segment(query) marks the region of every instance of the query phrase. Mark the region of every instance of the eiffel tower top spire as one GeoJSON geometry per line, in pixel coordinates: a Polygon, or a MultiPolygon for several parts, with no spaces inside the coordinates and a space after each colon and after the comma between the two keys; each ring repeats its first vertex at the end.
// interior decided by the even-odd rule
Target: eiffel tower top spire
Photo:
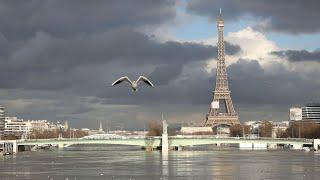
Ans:
{"type": "Polygon", "coordinates": [[[222,17],[222,11],[220,7],[219,13],[216,20],[217,22],[217,27],[224,27],[224,21],[222,17]]]}

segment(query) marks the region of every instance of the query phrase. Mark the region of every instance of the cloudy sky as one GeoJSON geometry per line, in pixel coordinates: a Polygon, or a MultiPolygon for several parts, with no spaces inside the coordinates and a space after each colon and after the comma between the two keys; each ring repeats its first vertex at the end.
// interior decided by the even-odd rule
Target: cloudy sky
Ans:
{"type": "Polygon", "coordinates": [[[288,110],[291,106],[320,101],[320,46],[320,12],[318,8],[320,4],[318,0],[245,0],[241,1],[209,0],[112,0],[105,1],[99,0],[92,1],[80,0],[63,1],[35,0],[17,1],[0,1],[0,103],[7,108],[7,115],[29,119],[68,120],[73,127],[81,127],[98,128],[100,120],[112,129],[121,127],[138,129],[152,120],[160,120],[162,111],[170,123],[202,123],[209,108],[215,83],[216,50],[217,34],[215,19],[220,7],[225,21],[225,34],[229,84],[234,105],[241,121],[266,119],[279,121],[288,119],[288,110]],[[135,95],[126,85],[111,88],[111,83],[120,76],[127,75],[135,79],[141,74],[150,77],[157,88],[141,87],[135,95]]]}

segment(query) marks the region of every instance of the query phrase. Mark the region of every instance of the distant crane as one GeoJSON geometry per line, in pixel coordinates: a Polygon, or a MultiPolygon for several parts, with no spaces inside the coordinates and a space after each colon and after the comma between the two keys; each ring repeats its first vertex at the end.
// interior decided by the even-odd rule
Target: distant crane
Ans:
{"type": "Polygon", "coordinates": [[[136,92],[138,89],[138,85],[140,81],[141,83],[141,81],[152,87],[154,87],[153,83],[147,78],[143,76],[140,76],[136,81],[132,81],[127,77],[129,76],[123,76],[112,83],[112,86],[116,85],[125,81],[126,82],[130,84],[133,92],[136,92]]]}

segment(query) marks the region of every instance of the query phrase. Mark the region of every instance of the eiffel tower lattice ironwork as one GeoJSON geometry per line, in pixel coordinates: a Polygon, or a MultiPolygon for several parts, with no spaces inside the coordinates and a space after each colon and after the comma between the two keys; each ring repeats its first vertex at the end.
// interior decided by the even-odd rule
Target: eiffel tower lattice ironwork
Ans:
{"type": "Polygon", "coordinates": [[[228,125],[230,126],[234,124],[240,124],[238,116],[234,109],[230,94],[230,91],[228,85],[227,74],[225,60],[225,55],[224,34],[223,30],[224,26],[224,22],[221,13],[221,8],[220,13],[217,19],[218,37],[218,41],[217,45],[218,49],[217,56],[216,84],[214,92],[214,95],[209,112],[204,123],[204,126],[211,127],[216,127],[219,125],[228,125]]]}

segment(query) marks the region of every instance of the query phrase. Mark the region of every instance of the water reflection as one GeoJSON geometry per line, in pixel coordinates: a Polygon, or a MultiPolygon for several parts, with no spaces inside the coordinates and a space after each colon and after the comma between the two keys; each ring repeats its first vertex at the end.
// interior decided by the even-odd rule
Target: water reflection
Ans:
{"type": "Polygon", "coordinates": [[[169,158],[168,160],[169,156],[169,152],[164,152],[162,153],[161,154],[162,170],[162,178],[165,180],[167,180],[169,176],[169,158]]]}
{"type": "Polygon", "coordinates": [[[172,151],[167,154],[163,154],[157,151],[151,152],[145,152],[138,149],[124,149],[121,147],[107,147],[74,148],[66,151],[38,152],[27,152],[21,153],[14,157],[10,156],[0,157],[0,179],[102,179],[183,179],[317,179],[320,174],[320,155],[313,152],[287,151],[240,151],[234,150],[230,151],[172,151]]]}

